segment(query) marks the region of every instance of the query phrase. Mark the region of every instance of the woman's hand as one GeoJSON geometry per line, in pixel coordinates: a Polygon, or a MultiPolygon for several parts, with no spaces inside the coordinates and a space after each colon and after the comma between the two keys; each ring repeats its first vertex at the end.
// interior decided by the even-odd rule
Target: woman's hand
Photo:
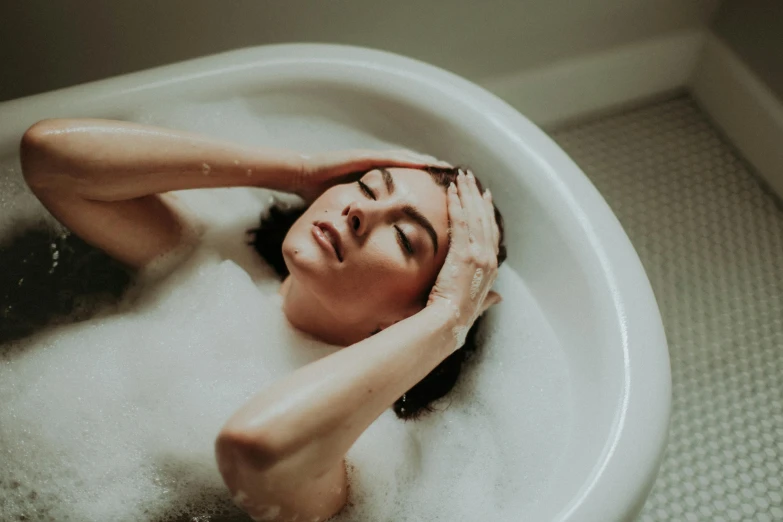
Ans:
{"type": "Polygon", "coordinates": [[[427,166],[450,167],[451,165],[432,156],[426,155],[403,149],[397,150],[358,150],[330,151],[316,154],[312,156],[303,156],[302,174],[299,180],[296,193],[310,203],[327,189],[337,184],[350,181],[351,175],[365,172],[377,167],[396,167],[419,168],[427,166]]]}
{"type": "Polygon", "coordinates": [[[471,172],[466,175],[461,170],[456,186],[452,183],[448,190],[448,207],[451,224],[451,241],[448,254],[428,301],[428,306],[442,307],[444,313],[453,314],[455,321],[452,333],[455,339],[455,351],[463,345],[468,331],[478,317],[492,305],[501,301],[500,295],[490,290],[496,278],[498,265],[499,229],[496,223],[491,193],[487,189],[482,196],[471,172]]]}

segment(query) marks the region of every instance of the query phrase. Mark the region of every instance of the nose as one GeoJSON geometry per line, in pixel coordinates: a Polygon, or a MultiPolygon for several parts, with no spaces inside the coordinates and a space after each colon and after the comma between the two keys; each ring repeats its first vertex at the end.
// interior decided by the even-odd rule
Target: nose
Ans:
{"type": "Polygon", "coordinates": [[[356,236],[361,237],[368,233],[368,232],[381,217],[383,210],[377,201],[365,202],[354,201],[345,208],[342,213],[346,217],[349,228],[356,236]]]}
{"type": "Polygon", "coordinates": [[[368,225],[368,218],[366,210],[357,202],[353,202],[344,208],[342,214],[347,218],[347,222],[350,229],[355,235],[360,236],[365,235],[368,225]]]}

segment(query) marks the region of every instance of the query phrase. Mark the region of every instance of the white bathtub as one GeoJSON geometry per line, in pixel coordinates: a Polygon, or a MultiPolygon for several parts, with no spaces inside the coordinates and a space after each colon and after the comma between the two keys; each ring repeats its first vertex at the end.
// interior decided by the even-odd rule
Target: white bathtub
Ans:
{"type": "Polygon", "coordinates": [[[13,155],[24,130],[40,118],[85,116],[129,119],[140,107],[169,100],[203,102],[232,98],[273,101],[282,113],[306,111],[375,136],[456,162],[470,164],[493,190],[497,204],[505,215],[510,265],[523,277],[558,336],[568,361],[572,385],[573,426],[551,482],[531,512],[520,513],[520,520],[603,521],[631,520],[640,509],[654,481],[665,444],[670,410],[670,372],[666,342],[656,302],[639,260],[617,219],[583,173],[544,133],[502,101],[466,80],[425,64],[391,54],[357,48],[326,45],[285,45],[240,50],[0,104],[0,155],[13,155]]]}

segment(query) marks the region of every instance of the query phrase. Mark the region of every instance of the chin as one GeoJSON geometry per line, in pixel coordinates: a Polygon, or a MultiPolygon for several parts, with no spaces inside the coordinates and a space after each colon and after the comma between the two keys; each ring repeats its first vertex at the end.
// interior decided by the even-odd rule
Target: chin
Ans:
{"type": "Polygon", "coordinates": [[[334,278],[339,276],[330,267],[320,247],[308,235],[288,233],[282,245],[282,254],[291,277],[310,291],[318,296],[328,295],[335,282],[334,278]]]}
{"type": "Polygon", "coordinates": [[[295,234],[289,233],[284,240],[282,246],[282,252],[287,268],[292,275],[298,278],[307,274],[316,274],[323,271],[327,268],[324,262],[322,253],[319,251],[319,247],[300,234],[295,234]]]}

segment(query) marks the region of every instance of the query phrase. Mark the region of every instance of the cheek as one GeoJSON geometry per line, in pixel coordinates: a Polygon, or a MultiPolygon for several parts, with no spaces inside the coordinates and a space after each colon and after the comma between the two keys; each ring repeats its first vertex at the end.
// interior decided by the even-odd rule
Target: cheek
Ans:
{"type": "Polygon", "coordinates": [[[284,239],[282,245],[282,251],[284,259],[289,271],[293,274],[301,270],[310,271],[314,270],[318,265],[318,253],[309,240],[310,227],[304,225],[301,220],[295,223],[289,230],[284,239]]]}
{"type": "Polygon", "coordinates": [[[291,274],[317,294],[324,305],[347,319],[360,320],[389,314],[418,302],[432,285],[433,279],[428,270],[403,255],[393,231],[382,231],[375,237],[370,238],[338,271],[324,264],[320,249],[310,237],[310,226],[300,226],[305,220],[300,219],[290,230],[283,244],[283,252],[291,274]]]}
{"type": "Polygon", "coordinates": [[[388,234],[388,238],[384,236],[372,239],[365,245],[360,253],[346,270],[344,284],[358,300],[366,301],[385,302],[389,301],[404,304],[418,298],[425,289],[429,279],[418,264],[406,258],[399,250],[399,246],[393,234],[388,234]]]}

